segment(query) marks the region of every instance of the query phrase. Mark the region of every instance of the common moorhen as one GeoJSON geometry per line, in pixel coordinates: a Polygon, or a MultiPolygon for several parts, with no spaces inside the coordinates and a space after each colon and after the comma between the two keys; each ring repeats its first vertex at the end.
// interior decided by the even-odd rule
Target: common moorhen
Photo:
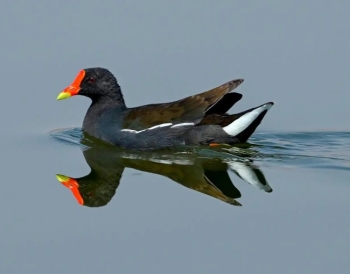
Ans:
{"type": "Polygon", "coordinates": [[[243,97],[240,93],[231,92],[242,83],[244,79],[236,79],[205,92],[190,96],[174,102],[155,104],[151,104],[133,108],[126,107],[121,89],[114,75],[108,69],[96,67],[97,68],[88,68],[80,71],[71,85],[64,89],[58,96],[58,101],[76,95],[83,95],[89,97],[92,101],[83,122],[83,131],[87,134],[111,144],[124,148],[140,150],[157,149],[187,145],[204,145],[211,146],[224,143],[229,145],[246,142],[258,126],[269,109],[274,105],[272,101],[237,114],[229,114],[225,113],[243,97]]]}

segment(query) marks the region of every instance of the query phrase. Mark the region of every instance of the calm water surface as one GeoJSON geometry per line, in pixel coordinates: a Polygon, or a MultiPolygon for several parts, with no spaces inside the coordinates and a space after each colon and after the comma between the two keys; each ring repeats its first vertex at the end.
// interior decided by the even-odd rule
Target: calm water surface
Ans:
{"type": "Polygon", "coordinates": [[[349,194],[350,188],[350,132],[257,132],[248,144],[237,147],[218,147],[214,149],[192,148],[185,150],[137,153],[104,146],[83,138],[80,128],[54,129],[44,135],[34,135],[23,138],[4,134],[2,148],[6,153],[1,155],[2,169],[1,214],[2,218],[0,242],[0,273],[207,273],[228,272],[251,273],[332,273],[347,273],[350,266],[350,217],[348,213],[350,206],[349,194]],[[66,181],[61,184],[58,179],[66,181]]]}

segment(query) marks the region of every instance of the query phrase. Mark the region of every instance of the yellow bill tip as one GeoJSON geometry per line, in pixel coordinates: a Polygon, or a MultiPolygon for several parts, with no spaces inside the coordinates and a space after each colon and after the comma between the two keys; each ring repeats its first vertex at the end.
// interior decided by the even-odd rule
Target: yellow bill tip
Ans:
{"type": "Polygon", "coordinates": [[[70,178],[64,175],[56,174],[56,177],[59,182],[64,183],[68,182],[70,179],[70,178]]]}
{"type": "Polygon", "coordinates": [[[61,100],[71,97],[71,94],[67,92],[64,91],[62,92],[58,95],[57,100],[61,100]]]}

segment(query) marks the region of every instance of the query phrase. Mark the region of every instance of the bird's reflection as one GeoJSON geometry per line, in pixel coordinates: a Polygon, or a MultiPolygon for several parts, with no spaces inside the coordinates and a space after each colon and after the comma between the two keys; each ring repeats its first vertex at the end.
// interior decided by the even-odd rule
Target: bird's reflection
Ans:
{"type": "Polygon", "coordinates": [[[236,199],[241,197],[241,193],[232,182],[228,172],[230,170],[239,177],[250,184],[256,186],[267,193],[272,191],[263,174],[258,168],[248,163],[238,161],[233,158],[208,157],[195,155],[194,153],[154,152],[127,152],[103,146],[94,146],[82,151],[87,163],[90,167],[91,171],[88,175],[78,178],[73,178],[63,175],[56,175],[58,180],[64,185],[71,190],[78,203],[85,206],[92,207],[98,207],[105,206],[113,197],[120,183],[124,169],[129,168],[151,173],[162,175],[186,187],[213,197],[229,204],[239,206],[241,205],[236,199]]]}

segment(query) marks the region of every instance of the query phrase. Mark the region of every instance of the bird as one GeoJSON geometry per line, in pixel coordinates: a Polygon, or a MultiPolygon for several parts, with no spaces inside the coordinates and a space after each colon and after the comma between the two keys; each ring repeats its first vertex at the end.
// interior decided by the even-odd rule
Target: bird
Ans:
{"type": "Polygon", "coordinates": [[[246,142],[261,122],[267,112],[275,103],[269,102],[236,114],[227,114],[228,110],[243,97],[241,93],[231,92],[243,83],[244,79],[236,79],[204,92],[171,102],[144,105],[137,107],[127,108],[121,88],[112,72],[105,68],[99,67],[93,67],[80,70],[71,84],[58,94],[57,101],[77,95],[87,96],[92,101],[83,121],[82,128],[84,133],[105,143],[125,149],[136,150],[153,150],[187,146],[204,146],[233,145],[246,142]]]}

